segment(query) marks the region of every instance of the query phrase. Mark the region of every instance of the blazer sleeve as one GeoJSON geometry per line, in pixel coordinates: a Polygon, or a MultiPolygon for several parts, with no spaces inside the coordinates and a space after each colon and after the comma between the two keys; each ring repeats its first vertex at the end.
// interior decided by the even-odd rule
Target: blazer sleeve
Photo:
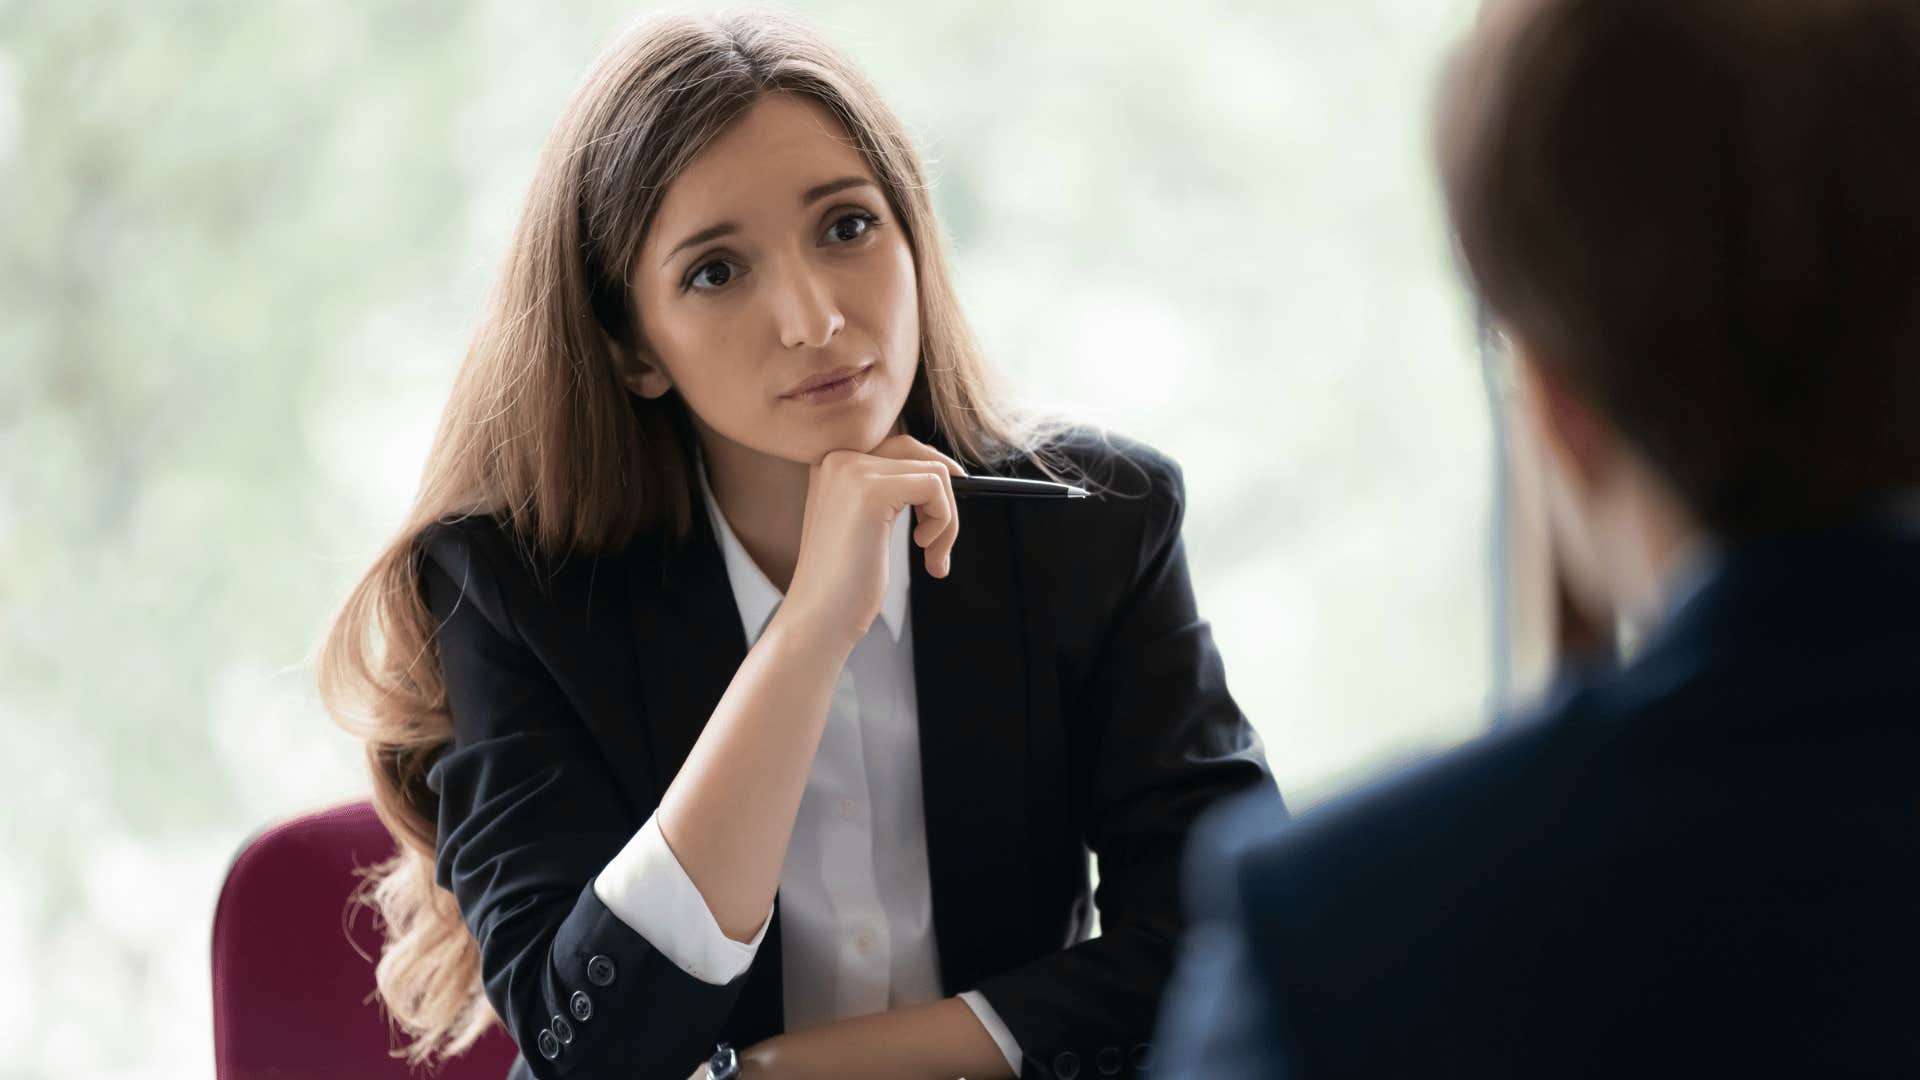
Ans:
{"type": "Polygon", "coordinates": [[[469,521],[458,527],[438,527],[422,539],[419,562],[423,594],[437,625],[434,636],[454,731],[452,742],[430,769],[428,784],[438,795],[436,881],[451,892],[480,950],[480,974],[487,996],[537,1078],[661,1077],[682,1080],[708,1053],[746,978],[715,986],[689,975],[613,914],[596,894],[592,882],[639,828],[595,741],[548,670],[519,636],[508,602],[514,583],[492,559],[469,521]]]}
{"type": "Polygon", "coordinates": [[[1155,1056],[1150,1037],[1182,924],[1179,882],[1184,843],[1196,818],[1218,799],[1254,787],[1266,787],[1279,802],[1257,736],[1231,697],[1208,623],[1198,615],[1183,544],[1184,488],[1180,469],[1170,460],[1142,447],[1137,460],[1149,476],[1137,555],[1118,580],[1090,584],[1119,594],[1081,687],[1067,702],[1074,814],[1084,841],[1097,857],[1100,879],[1095,895],[1102,935],[984,980],[978,986],[1012,1031],[1026,1056],[1022,1077],[1052,1077],[1078,1066],[1086,1075],[1102,1074],[1117,1061],[1125,1076],[1155,1056]]]}

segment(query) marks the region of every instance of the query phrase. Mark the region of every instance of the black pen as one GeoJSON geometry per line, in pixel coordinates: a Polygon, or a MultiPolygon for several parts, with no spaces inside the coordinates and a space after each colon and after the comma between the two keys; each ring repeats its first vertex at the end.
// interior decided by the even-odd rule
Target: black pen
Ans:
{"type": "Polygon", "coordinates": [[[957,476],[950,481],[956,498],[983,497],[1029,499],[1069,499],[1090,497],[1085,489],[1071,485],[1046,481],[986,476],[957,476]]]}

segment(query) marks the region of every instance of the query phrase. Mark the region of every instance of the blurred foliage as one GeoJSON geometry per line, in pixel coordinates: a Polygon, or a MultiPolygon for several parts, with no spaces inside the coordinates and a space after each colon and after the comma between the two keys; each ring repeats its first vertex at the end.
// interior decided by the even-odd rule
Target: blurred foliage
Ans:
{"type": "MultiPolygon", "coordinates": [[[[311,655],[333,607],[404,511],[479,298],[507,238],[540,141],[594,51],[636,8],[600,0],[557,8],[487,2],[253,3],[0,0],[0,757],[9,810],[0,837],[0,948],[49,982],[0,991],[0,1075],[200,1076],[210,1069],[205,930],[226,857],[265,821],[365,789],[356,749],[313,701],[311,655]]],[[[1471,13],[1464,0],[1108,3],[878,5],[827,0],[801,8],[857,57],[923,140],[937,179],[936,197],[975,327],[1020,389],[1158,444],[1185,464],[1192,495],[1187,537],[1203,611],[1214,617],[1231,678],[1289,793],[1304,802],[1386,759],[1441,745],[1473,729],[1486,688],[1488,439],[1427,160],[1428,91],[1443,47],[1471,13]]]]}

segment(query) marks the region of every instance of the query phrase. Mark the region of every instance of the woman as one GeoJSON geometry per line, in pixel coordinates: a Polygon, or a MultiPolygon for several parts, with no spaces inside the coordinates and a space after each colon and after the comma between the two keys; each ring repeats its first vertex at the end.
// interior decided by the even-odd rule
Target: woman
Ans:
{"type": "Polygon", "coordinates": [[[784,17],[752,15],[646,22],[606,51],[573,96],[544,153],[502,278],[459,375],[411,517],[340,612],[322,664],[328,707],[366,737],[380,814],[403,844],[372,890],[389,930],[377,982],[417,1061],[465,1048],[497,1014],[523,1051],[514,1075],[684,1077],[724,1042],[741,1048],[745,1077],[1120,1075],[1140,1069],[1178,924],[1177,859],[1189,823],[1217,797],[1271,780],[1192,599],[1179,533],[1183,495],[1176,466],[1144,446],[1016,423],[994,394],[949,282],[921,168],[904,129],[843,57],[784,17]],[[974,470],[1038,478],[1067,472],[1102,490],[1089,501],[956,503],[950,478],[974,470]],[[1088,848],[1100,858],[1102,936],[1089,940],[1088,848]]]}

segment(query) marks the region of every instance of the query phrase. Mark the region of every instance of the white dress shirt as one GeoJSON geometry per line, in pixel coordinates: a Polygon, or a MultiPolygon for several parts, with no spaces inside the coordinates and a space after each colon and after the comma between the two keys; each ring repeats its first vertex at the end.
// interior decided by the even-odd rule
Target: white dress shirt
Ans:
{"type": "MultiPolygon", "coordinates": [[[[909,602],[912,514],[900,514],[890,543],[888,583],[880,614],[841,670],[798,812],[781,876],[783,1004],[787,1030],[939,999],[942,995],[927,861],[909,602]]],[[[713,985],[725,984],[747,970],[764,937],[771,914],[748,944],[728,939],[660,832],[655,815],[651,817],[594,881],[595,894],[613,913],[685,972],[713,985]]],[[[723,517],[702,468],[696,470],[750,648],[784,598],[748,554],[723,517]]],[[[961,995],[1018,1075],[1021,1069],[1020,1047],[985,998],[972,989],[961,995]]]]}

